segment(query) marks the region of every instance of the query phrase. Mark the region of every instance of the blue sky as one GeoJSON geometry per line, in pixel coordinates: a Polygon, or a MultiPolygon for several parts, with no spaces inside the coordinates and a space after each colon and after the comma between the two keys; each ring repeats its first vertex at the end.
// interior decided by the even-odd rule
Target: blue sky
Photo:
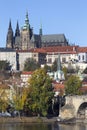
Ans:
{"type": "Polygon", "coordinates": [[[0,0],[0,47],[5,47],[6,45],[6,38],[9,22],[10,18],[11,19],[13,31],[15,31],[17,20],[19,21],[19,26],[20,28],[24,25],[25,15],[27,10],[29,14],[29,20],[31,27],[35,28],[34,29],[34,33],[38,34],[39,32],[40,25],[42,24],[43,32],[43,34],[59,34],[64,33],[66,37],[69,41],[71,44],[75,44],[81,46],[87,46],[87,0],[0,0]]]}

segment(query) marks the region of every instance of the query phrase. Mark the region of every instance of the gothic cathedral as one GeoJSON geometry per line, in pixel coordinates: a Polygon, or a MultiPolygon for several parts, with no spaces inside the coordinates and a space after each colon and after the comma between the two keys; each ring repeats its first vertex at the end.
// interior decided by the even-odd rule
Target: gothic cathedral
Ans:
{"type": "Polygon", "coordinates": [[[15,36],[13,35],[13,31],[11,23],[11,21],[10,19],[9,26],[7,34],[6,44],[6,48],[18,49],[23,50],[27,50],[31,48],[32,47],[30,41],[31,43],[31,39],[33,32],[33,31],[30,27],[28,16],[28,13],[26,13],[25,23],[23,27],[22,27],[20,31],[18,22],[17,20],[17,24],[15,32],[15,36]]]}
{"type": "Polygon", "coordinates": [[[67,46],[68,44],[68,42],[64,34],[53,34],[43,35],[42,31],[42,27],[40,28],[39,33],[40,34],[35,34],[33,33],[33,29],[31,28],[29,23],[28,12],[26,12],[25,22],[23,27],[20,30],[19,27],[18,20],[17,23],[15,31],[15,35],[13,32],[12,26],[11,24],[11,20],[10,20],[7,34],[6,41],[6,48],[16,49],[21,50],[28,50],[32,48],[38,48],[52,46],[67,46]]]}

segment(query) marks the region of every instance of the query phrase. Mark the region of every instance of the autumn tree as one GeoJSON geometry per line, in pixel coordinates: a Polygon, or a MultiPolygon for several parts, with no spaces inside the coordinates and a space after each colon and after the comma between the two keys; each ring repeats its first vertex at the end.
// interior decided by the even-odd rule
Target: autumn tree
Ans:
{"type": "Polygon", "coordinates": [[[33,71],[39,68],[40,66],[41,65],[32,58],[27,58],[24,64],[24,71],[33,71]]]}
{"type": "Polygon", "coordinates": [[[28,108],[34,113],[36,113],[36,115],[40,114],[45,116],[47,113],[47,111],[53,97],[52,84],[51,85],[52,81],[51,78],[47,75],[45,70],[41,68],[37,70],[33,73],[33,74],[31,78],[29,80],[29,87],[28,85],[29,90],[28,97],[27,96],[27,101],[26,103],[28,104],[28,108]]]}
{"type": "Polygon", "coordinates": [[[5,112],[8,106],[9,102],[9,100],[7,92],[9,90],[6,89],[4,84],[2,85],[1,83],[0,94],[0,111],[4,111],[5,112]]]}
{"type": "Polygon", "coordinates": [[[70,95],[68,94],[73,95],[77,95],[81,94],[80,89],[82,87],[82,83],[80,79],[78,79],[80,78],[74,75],[71,75],[68,79],[65,84],[65,91],[66,95],[70,95]]]}
{"type": "Polygon", "coordinates": [[[15,85],[15,89],[12,97],[12,105],[15,110],[19,111],[19,117],[20,115],[20,111],[23,110],[26,98],[27,98],[27,88],[23,87],[25,88],[23,88],[16,86],[15,85]]]}

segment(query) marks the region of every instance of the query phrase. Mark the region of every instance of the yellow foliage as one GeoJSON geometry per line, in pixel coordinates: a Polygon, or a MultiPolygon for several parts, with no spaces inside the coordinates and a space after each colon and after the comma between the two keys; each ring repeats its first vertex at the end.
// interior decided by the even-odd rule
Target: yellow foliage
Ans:
{"type": "Polygon", "coordinates": [[[24,106],[25,101],[27,97],[27,89],[26,88],[22,88],[22,92],[21,93],[17,92],[16,92],[14,96],[13,94],[13,103],[15,107],[16,110],[22,110],[24,106]]]}

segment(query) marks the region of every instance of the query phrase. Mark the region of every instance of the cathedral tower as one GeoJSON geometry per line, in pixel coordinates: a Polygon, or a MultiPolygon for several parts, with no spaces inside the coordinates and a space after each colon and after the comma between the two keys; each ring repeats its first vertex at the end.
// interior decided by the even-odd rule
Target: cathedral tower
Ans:
{"type": "Polygon", "coordinates": [[[21,48],[20,39],[20,33],[18,21],[17,22],[15,33],[15,43],[14,48],[16,49],[20,49],[21,48]]]}
{"type": "Polygon", "coordinates": [[[9,22],[9,26],[7,34],[6,44],[6,48],[13,48],[14,46],[14,40],[12,27],[11,23],[11,19],[9,22]]]}
{"type": "Polygon", "coordinates": [[[31,34],[32,36],[31,31],[30,24],[29,24],[28,11],[26,14],[25,23],[21,30],[20,37],[21,44],[21,48],[22,50],[26,50],[30,48],[31,47],[30,42],[31,34]]]}

